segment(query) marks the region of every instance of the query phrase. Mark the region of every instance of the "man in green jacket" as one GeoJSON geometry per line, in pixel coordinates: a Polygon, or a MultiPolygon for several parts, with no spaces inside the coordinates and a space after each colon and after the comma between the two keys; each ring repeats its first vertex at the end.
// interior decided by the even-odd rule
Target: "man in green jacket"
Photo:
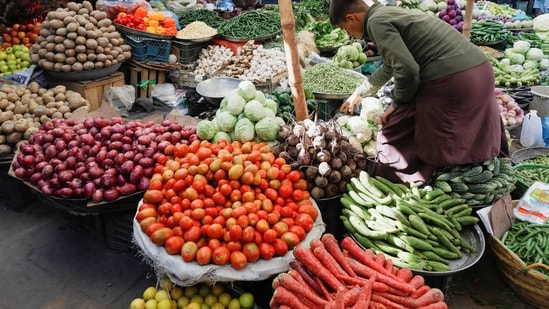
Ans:
{"type": "Polygon", "coordinates": [[[481,50],[450,25],[436,17],[394,6],[385,6],[370,0],[332,0],[329,13],[331,23],[345,30],[353,37],[374,41],[383,63],[371,76],[343,105],[343,110],[350,106],[351,110],[363,95],[370,95],[393,77],[394,89],[392,93],[392,103],[381,116],[382,128],[377,138],[376,174],[398,182],[424,184],[439,167],[480,162],[509,153],[504,128],[494,94],[494,75],[491,64],[481,50]]]}

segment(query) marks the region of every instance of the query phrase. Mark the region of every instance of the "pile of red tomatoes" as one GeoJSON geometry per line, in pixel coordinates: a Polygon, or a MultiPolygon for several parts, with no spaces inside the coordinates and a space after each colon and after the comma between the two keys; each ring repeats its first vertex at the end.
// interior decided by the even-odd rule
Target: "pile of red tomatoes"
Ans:
{"type": "Polygon", "coordinates": [[[276,158],[267,144],[251,142],[241,143],[222,140],[215,144],[205,141],[196,140],[188,144],[168,145],[164,150],[164,155],[159,156],[148,188],[144,195],[136,216],[141,228],[155,244],[163,246],[168,254],[180,255],[185,262],[195,261],[201,265],[230,265],[236,269],[244,269],[248,263],[263,259],[268,260],[276,256],[282,256],[303,240],[314,225],[316,219],[319,214],[307,191],[307,183],[300,172],[291,168],[282,157],[276,158]]]}

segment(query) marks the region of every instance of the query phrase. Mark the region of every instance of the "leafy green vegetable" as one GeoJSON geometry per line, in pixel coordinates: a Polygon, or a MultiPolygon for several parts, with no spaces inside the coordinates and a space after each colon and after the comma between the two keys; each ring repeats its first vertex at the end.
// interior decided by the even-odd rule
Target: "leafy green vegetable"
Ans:
{"type": "Polygon", "coordinates": [[[258,121],[255,125],[255,130],[257,137],[263,141],[275,140],[277,138],[279,126],[279,120],[275,119],[277,118],[268,116],[258,121]]]}
{"type": "Polygon", "coordinates": [[[216,115],[215,119],[217,126],[218,127],[220,131],[229,132],[233,130],[237,121],[237,117],[229,112],[227,110],[216,115]]]}
{"type": "Polygon", "coordinates": [[[197,125],[197,133],[198,137],[202,140],[207,140],[212,139],[219,130],[217,127],[216,123],[210,120],[205,119],[200,121],[197,125]]]}
{"type": "Polygon", "coordinates": [[[242,118],[237,121],[237,122],[235,126],[235,130],[234,131],[235,137],[238,141],[245,142],[254,140],[255,136],[255,132],[254,125],[248,118],[242,118]]]}

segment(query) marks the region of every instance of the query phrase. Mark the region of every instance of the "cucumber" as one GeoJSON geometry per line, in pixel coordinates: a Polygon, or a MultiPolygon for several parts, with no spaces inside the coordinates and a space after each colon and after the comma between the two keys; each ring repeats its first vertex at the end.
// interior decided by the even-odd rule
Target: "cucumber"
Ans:
{"type": "Polygon", "coordinates": [[[370,229],[366,224],[365,221],[356,215],[352,214],[350,214],[348,218],[350,223],[356,231],[362,235],[371,239],[385,239],[387,235],[387,233],[383,231],[379,230],[375,231],[370,229]]]}
{"type": "Polygon", "coordinates": [[[429,251],[433,249],[432,245],[419,238],[412,236],[407,235],[403,235],[399,237],[402,241],[414,248],[420,250],[427,250],[429,251]]]}
{"type": "Polygon", "coordinates": [[[444,181],[436,180],[434,182],[434,186],[442,190],[443,192],[448,193],[452,192],[452,189],[448,182],[444,181]]]}
{"type": "Polygon", "coordinates": [[[474,176],[482,173],[483,171],[483,167],[480,165],[475,165],[477,166],[465,167],[464,168],[462,176],[465,177],[474,176]]]}
{"type": "Polygon", "coordinates": [[[365,171],[360,171],[359,175],[359,179],[363,186],[375,196],[379,198],[383,198],[385,196],[382,191],[380,191],[377,187],[372,184],[370,175],[365,171]]]}
{"type": "Polygon", "coordinates": [[[470,176],[463,176],[463,179],[466,183],[471,184],[480,184],[488,182],[493,176],[492,172],[488,170],[485,170],[479,174],[474,175],[470,176]]]}

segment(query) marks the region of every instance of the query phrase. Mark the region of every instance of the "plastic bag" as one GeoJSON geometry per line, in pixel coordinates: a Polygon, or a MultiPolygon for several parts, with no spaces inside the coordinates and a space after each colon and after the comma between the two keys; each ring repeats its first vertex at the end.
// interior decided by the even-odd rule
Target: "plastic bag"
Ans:
{"type": "Polygon", "coordinates": [[[104,97],[104,101],[108,103],[123,116],[127,116],[129,113],[135,100],[135,88],[130,85],[125,85],[123,86],[114,86],[110,88],[105,92],[104,97]]]}
{"type": "Polygon", "coordinates": [[[152,7],[148,1],[144,0],[115,1],[103,0],[98,0],[96,3],[97,10],[101,11],[106,12],[109,19],[114,19],[120,12],[131,13],[139,7],[143,7],[149,11],[153,11],[152,7]]]}
{"type": "Polygon", "coordinates": [[[537,114],[537,110],[531,110],[524,118],[522,125],[522,128],[520,136],[520,142],[523,147],[544,146],[543,136],[543,132],[541,118],[537,114]]]}
{"type": "Polygon", "coordinates": [[[543,224],[549,218],[549,184],[537,181],[532,184],[521,198],[513,210],[515,218],[532,223],[543,224]]]}

